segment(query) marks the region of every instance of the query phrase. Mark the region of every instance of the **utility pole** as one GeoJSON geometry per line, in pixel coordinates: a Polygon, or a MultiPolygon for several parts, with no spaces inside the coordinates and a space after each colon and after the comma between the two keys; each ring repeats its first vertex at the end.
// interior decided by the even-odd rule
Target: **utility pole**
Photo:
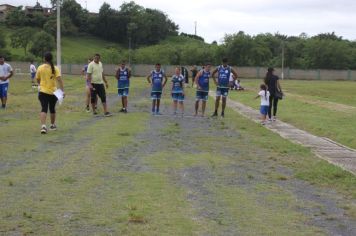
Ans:
{"type": "Polygon", "coordinates": [[[57,14],[57,54],[57,66],[60,70],[61,68],[61,29],[60,12],[60,0],[57,0],[56,6],[57,14]]]}
{"type": "Polygon", "coordinates": [[[282,41],[282,71],[281,75],[282,81],[284,78],[284,70],[285,56],[285,48],[284,41],[282,41]]]}
{"type": "Polygon", "coordinates": [[[197,34],[197,21],[194,22],[195,26],[195,37],[197,34]]]}
{"type": "Polygon", "coordinates": [[[131,66],[131,32],[128,39],[129,41],[129,66],[131,66]]]}

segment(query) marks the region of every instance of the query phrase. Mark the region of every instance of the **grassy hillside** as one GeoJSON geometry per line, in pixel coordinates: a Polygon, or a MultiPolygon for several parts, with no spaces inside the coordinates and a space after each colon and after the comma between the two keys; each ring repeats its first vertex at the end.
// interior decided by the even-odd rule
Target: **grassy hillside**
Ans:
{"type": "MultiPolygon", "coordinates": [[[[85,62],[87,58],[95,53],[100,53],[104,62],[109,63],[116,63],[123,59],[128,60],[128,49],[126,45],[121,45],[117,43],[104,40],[94,36],[80,35],[82,36],[62,36],[62,57],[63,63],[81,63],[85,62]]],[[[189,58],[191,55],[202,54],[208,45],[200,41],[186,37],[180,36],[171,36],[159,44],[155,45],[138,48],[132,52],[132,58],[135,63],[154,63],[158,61],[164,64],[178,64],[179,58],[189,58]],[[201,49],[200,52],[196,49],[201,49]],[[182,51],[186,48],[185,52],[182,51]]],[[[13,61],[21,61],[26,60],[25,57],[24,49],[20,48],[12,48],[10,44],[11,43],[10,36],[14,30],[8,28],[3,25],[0,25],[0,31],[5,32],[7,47],[6,47],[11,53],[13,61]]]]}
{"type": "MultiPolygon", "coordinates": [[[[63,36],[62,41],[62,54],[63,62],[77,63],[81,63],[86,60],[87,57],[97,52],[103,54],[107,54],[113,50],[120,50],[120,45],[92,36],[63,36]]],[[[2,25],[0,25],[0,30],[5,33],[7,45],[6,49],[10,51],[12,56],[12,60],[23,60],[25,55],[24,49],[20,48],[12,48],[11,45],[10,35],[15,31],[2,25]]]]}

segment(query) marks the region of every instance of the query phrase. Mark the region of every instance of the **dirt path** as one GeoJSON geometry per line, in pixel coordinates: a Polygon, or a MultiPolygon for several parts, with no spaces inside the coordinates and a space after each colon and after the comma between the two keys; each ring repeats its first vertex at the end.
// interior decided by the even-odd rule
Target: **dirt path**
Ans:
{"type": "MultiPolygon", "coordinates": [[[[281,121],[277,121],[266,125],[266,128],[295,143],[300,144],[311,149],[317,156],[329,162],[342,168],[347,171],[356,175],[356,150],[347,147],[324,137],[319,137],[311,134],[305,131],[299,129],[291,125],[281,121]]],[[[250,119],[255,122],[259,123],[261,121],[259,119],[260,115],[258,111],[236,101],[228,100],[228,106],[242,115],[250,119]]]]}
{"type": "Polygon", "coordinates": [[[322,108],[325,108],[331,111],[336,111],[345,113],[349,114],[353,114],[356,113],[356,107],[348,105],[338,103],[334,102],[318,100],[314,98],[309,98],[303,95],[303,96],[295,94],[287,93],[286,95],[289,97],[291,97],[308,104],[310,104],[318,106],[322,108]]]}
{"type": "MultiPolygon", "coordinates": [[[[292,210],[300,213],[308,219],[306,224],[320,228],[329,235],[356,235],[356,222],[347,216],[340,206],[341,198],[335,192],[319,189],[305,182],[293,178],[293,171],[277,164],[272,160],[257,161],[252,157],[248,157],[237,143],[248,146],[249,140],[242,137],[238,131],[229,128],[229,123],[220,118],[216,119],[196,117],[192,117],[194,100],[190,99],[185,102],[186,116],[184,117],[169,115],[172,109],[167,104],[162,106],[163,116],[151,116],[148,125],[149,129],[145,132],[138,135],[133,144],[118,151],[118,159],[120,166],[133,172],[153,172],[157,170],[150,164],[150,159],[157,155],[167,155],[167,162],[173,156],[183,157],[187,155],[199,156],[208,152],[213,156],[213,160],[206,160],[205,163],[200,163],[190,166],[179,168],[169,164],[165,172],[172,183],[178,187],[183,187],[187,193],[186,197],[196,213],[195,219],[204,224],[211,224],[214,227],[198,233],[202,235],[238,235],[247,231],[240,230],[239,219],[230,208],[231,206],[221,199],[220,188],[240,189],[253,196],[258,203],[267,208],[269,203],[263,200],[267,195],[292,194],[293,201],[297,203],[292,210]],[[255,187],[260,185],[272,186],[279,188],[280,192],[274,193],[268,191],[256,193],[255,187]],[[266,178],[266,172],[287,176],[288,181],[266,178]],[[227,164],[219,164],[219,159],[222,155],[229,160],[227,164]],[[157,148],[157,144],[165,149],[157,148]],[[126,158],[128,152],[130,157],[126,158]]],[[[257,148],[251,154],[258,158],[265,155],[265,151],[257,148]]],[[[252,217],[258,218],[263,216],[258,214],[252,217]]]]}

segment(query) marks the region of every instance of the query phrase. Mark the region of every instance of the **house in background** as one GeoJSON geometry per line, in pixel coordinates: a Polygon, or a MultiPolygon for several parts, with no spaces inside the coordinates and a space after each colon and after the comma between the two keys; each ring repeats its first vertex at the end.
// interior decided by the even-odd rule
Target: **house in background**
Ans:
{"type": "Polygon", "coordinates": [[[35,6],[31,7],[33,6],[26,6],[25,9],[25,14],[28,15],[33,15],[35,13],[40,13],[46,16],[48,16],[52,14],[53,13],[53,9],[51,8],[46,7],[42,7],[40,3],[37,1],[35,6]]]}
{"type": "Polygon", "coordinates": [[[14,6],[9,4],[1,4],[0,7],[0,22],[4,21],[8,13],[12,10],[16,9],[17,7],[14,6]]]}

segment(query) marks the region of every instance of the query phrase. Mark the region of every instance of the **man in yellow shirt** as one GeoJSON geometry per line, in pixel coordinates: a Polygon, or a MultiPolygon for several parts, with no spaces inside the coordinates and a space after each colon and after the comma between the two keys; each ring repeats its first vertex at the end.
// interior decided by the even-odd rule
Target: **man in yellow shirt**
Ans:
{"type": "Polygon", "coordinates": [[[102,63],[100,61],[100,57],[99,53],[94,55],[94,60],[90,63],[89,63],[87,71],[87,77],[89,85],[89,87],[91,91],[91,103],[94,115],[97,115],[97,112],[95,108],[96,99],[97,95],[101,100],[102,104],[103,104],[104,114],[107,117],[113,115],[107,110],[106,95],[104,84],[105,83],[107,89],[108,87],[108,83],[105,77],[102,63]]]}
{"type": "Polygon", "coordinates": [[[50,110],[50,117],[51,121],[50,130],[56,130],[57,128],[55,123],[56,117],[56,113],[55,106],[57,101],[57,97],[53,94],[57,89],[57,82],[59,87],[63,92],[64,96],[64,92],[63,83],[61,77],[60,72],[58,68],[54,66],[53,61],[53,55],[49,52],[44,54],[45,63],[39,67],[36,73],[36,79],[40,87],[39,93],[38,97],[41,104],[41,108],[40,119],[42,127],[41,128],[41,134],[47,134],[46,120],[48,109],[50,110]]]}

